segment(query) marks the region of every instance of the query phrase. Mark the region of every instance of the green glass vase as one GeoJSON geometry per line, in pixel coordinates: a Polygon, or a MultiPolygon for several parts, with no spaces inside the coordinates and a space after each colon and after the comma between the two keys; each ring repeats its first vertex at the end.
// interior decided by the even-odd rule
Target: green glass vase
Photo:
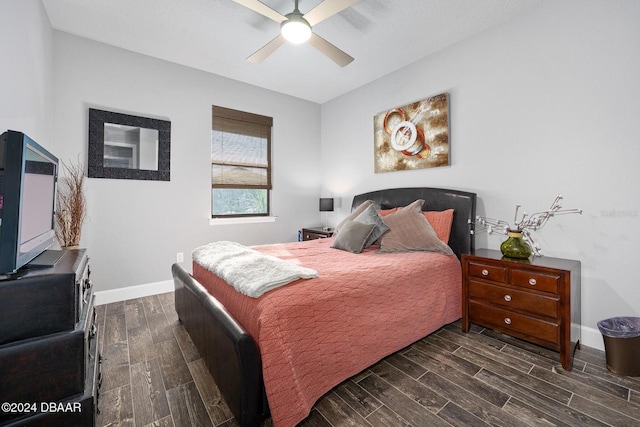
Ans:
{"type": "Polygon", "coordinates": [[[526,259],[530,257],[532,252],[531,248],[528,243],[523,240],[522,233],[518,231],[508,231],[508,239],[503,242],[500,247],[503,256],[510,258],[521,259],[526,259]]]}

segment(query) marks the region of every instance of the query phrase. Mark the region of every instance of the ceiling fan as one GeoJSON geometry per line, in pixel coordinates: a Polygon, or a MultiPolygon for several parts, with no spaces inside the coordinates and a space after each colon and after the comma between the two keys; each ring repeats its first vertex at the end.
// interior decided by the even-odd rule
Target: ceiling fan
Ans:
{"type": "Polygon", "coordinates": [[[258,0],[233,0],[236,2],[256,12],[281,24],[281,34],[276,37],[246,59],[259,64],[287,41],[296,44],[307,42],[312,46],[328,57],[342,68],[352,62],[353,58],[329,42],[312,32],[312,27],[358,2],[360,0],[325,0],[306,14],[302,14],[298,9],[299,0],[294,0],[295,4],[293,12],[283,15],[258,0]]]}

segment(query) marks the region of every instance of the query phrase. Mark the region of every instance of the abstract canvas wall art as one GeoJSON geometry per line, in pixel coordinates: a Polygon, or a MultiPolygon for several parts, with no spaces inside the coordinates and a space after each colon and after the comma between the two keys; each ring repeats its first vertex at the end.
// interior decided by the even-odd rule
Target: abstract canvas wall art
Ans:
{"type": "Polygon", "coordinates": [[[374,116],[374,155],[375,173],[438,167],[450,165],[449,150],[449,105],[447,93],[442,93],[401,107],[397,107],[380,113],[374,116]]]}

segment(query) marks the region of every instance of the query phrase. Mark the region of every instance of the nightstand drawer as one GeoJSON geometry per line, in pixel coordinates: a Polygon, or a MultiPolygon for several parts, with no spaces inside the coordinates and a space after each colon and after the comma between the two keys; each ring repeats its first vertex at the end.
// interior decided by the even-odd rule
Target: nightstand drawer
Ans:
{"type": "Polygon", "coordinates": [[[330,235],[313,232],[308,230],[304,230],[303,233],[303,239],[304,241],[311,240],[320,239],[330,237],[330,235]]]}
{"type": "Polygon", "coordinates": [[[520,314],[506,310],[470,301],[469,306],[470,315],[474,322],[501,331],[508,333],[512,333],[516,332],[552,343],[558,343],[559,339],[559,324],[550,322],[520,314]]]}
{"type": "Polygon", "coordinates": [[[502,267],[484,264],[479,264],[470,262],[468,266],[468,272],[469,276],[481,278],[498,282],[502,283],[506,283],[506,273],[507,269],[502,267]]]}
{"type": "Polygon", "coordinates": [[[547,292],[558,293],[559,276],[555,275],[547,275],[535,272],[513,269],[511,272],[511,283],[514,285],[529,289],[534,289],[547,292]]]}
{"type": "Polygon", "coordinates": [[[536,315],[546,316],[550,318],[557,319],[558,315],[558,307],[559,299],[556,297],[551,297],[529,292],[519,291],[515,289],[482,283],[471,280],[469,282],[469,298],[476,300],[481,300],[490,304],[494,304],[502,306],[506,309],[515,309],[521,311],[526,311],[536,315]]]}
{"type": "Polygon", "coordinates": [[[560,360],[564,369],[571,370],[574,351],[580,340],[580,289],[581,261],[548,257],[534,257],[527,260],[512,260],[504,257],[500,251],[485,249],[478,249],[469,254],[463,254],[461,258],[463,275],[462,282],[462,332],[468,332],[472,323],[496,330],[560,352],[560,360]]]}
{"type": "Polygon", "coordinates": [[[301,233],[301,240],[305,241],[332,237],[334,230],[333,228],[323,228],[317,227],[319,228],[306,227],[308,228],[302,228],[301,233]]]}

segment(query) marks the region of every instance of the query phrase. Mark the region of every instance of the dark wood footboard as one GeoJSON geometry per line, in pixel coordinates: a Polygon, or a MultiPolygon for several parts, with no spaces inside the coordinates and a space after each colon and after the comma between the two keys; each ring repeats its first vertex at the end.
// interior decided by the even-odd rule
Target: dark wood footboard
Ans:
{"type": "Polygon", "coordinates": [[[173,264],[172,271],[175,287],[175,306],[179,317],[190,336],[240,426],[252,427],[259,426],[261,421],[268,416],[268,407],[264,391],[261,362],[259,351],[254,340],[231,315],[220,302],[208,293],[206,289],[178,264],[173,264]]]}

